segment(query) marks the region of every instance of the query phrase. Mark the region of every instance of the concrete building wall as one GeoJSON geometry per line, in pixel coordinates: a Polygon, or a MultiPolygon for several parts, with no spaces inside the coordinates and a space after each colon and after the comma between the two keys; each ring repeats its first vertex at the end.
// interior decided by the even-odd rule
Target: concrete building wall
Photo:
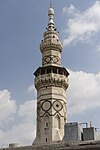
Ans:
{"type": "Polygon", "coordinates": [[[66,123],[65,128],[64,141],[68,141],[66,142],[70,141],[68,142],[77,141],[82,141],[83,130],[80,124],[76,122],[72,123],[66,123]]]}
{"type": "Polygon", "coordinates": [[[99,140],[98,132],[97,131],[94,127],[89,127],[91,128],[83,128],[83,140],[99,140]]]}

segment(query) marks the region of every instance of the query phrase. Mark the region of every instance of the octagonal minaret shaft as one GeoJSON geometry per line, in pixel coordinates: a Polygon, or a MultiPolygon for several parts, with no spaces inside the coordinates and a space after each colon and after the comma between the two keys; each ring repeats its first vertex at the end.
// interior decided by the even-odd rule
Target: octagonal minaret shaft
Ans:
{"type": "Polygon", "coordinates": [[[52,7],[52,5],[50,2],[50,7],[48,13],[48,17],[49,17],[47,30],[44,34],[43,39],[40,45],[40,49],[42,54],[42,67],[40,67],[36,70],[34,74],[35,76],[35,87],[37,91],[37,121],[36,138],[33,143],[34,144],[42,144],[51,143],[54,141],[62,141],[64,136],[64,126],[66,122],[66,116],[67,112],[66,107],[66,91],[68,87],[68,76],[69,74],[67,70],[63,67],[61,67],[61,59],[62,45],[59,39],[59,35],[55,27],[54,18],[54,11],[52,7]]]}

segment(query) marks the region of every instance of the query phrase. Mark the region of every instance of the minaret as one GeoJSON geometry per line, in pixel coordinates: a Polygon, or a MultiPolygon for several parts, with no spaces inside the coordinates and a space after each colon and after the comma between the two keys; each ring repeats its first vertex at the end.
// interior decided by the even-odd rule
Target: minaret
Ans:
{"type": "Polygon", "coordinates": [[[36,137],[33,143],[34,144],[42,144],[51,143],[55,141],[62,141],[64,136],[64,126],[66,122],[66,117],[67,113],[66,106],[66,91],[68,87],[68,76],[69,74],[67,70],[63,67],[61,67],[61,59],[62,45],[59,39],[59,32],[58,34],[56,27],[55,29],[54,16],[54,11],[52,7],[52,3],[50,3],[50,7],[48,13],[48,17],[49,17],[47,30],[44,34],[43,40],[41,41],[40,48],[42,55],[42,67],[40,67],[36,70],[34,74],[35,76],[35,87],[37,91],[37,122],[36,137]]]}

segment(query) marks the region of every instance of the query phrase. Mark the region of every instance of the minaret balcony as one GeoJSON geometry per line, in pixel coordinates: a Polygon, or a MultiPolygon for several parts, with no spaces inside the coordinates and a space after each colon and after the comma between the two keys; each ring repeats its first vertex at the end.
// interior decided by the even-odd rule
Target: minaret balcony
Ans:
{"type": "Polygon", "coordinates": [[[35,84],[36,89],[38,90],[43,87],[47,87],[52,86],[62,87],[66,90],[68,86],[68,78],[67,78],[69,74],[65,68],[51,66],[49,67],[42,67],[38,68],[36,72],[34,74],[36,77],[34,82],[35,84]]]}

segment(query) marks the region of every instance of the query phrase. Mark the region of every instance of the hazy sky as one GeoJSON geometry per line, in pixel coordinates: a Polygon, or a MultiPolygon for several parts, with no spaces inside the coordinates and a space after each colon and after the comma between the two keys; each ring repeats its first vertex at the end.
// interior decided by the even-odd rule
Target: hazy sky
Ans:
{"type": "MultiPolygon", "coordinates": [[[[35,121],[36,117],[35,113],[36,105],[36,92],[34,86],[34,78],[33,73],[41,64],[41,54],[39,48],[40,43],[43,38],[43,34],[46,30],[48,22],[48,11],[50,0],[0,0],[0,146],[4,147],[13,142],[17,142],[24,145],[31,144],[35,136],[35,121]]],[[[55,23],[58,30],[60,38],[63,44],[62,62],[62,66],[66,67],[69,70],[70,74],[69,88],[67,93],[68,115],[68,120],[69,122],[73,121],[86,122],[92,121],[94,126],[98,128],[100,127],[100,122],[99,118],[100,110],[100,0],[53,0],[53,7],[55,11],[55,23]]]]}

